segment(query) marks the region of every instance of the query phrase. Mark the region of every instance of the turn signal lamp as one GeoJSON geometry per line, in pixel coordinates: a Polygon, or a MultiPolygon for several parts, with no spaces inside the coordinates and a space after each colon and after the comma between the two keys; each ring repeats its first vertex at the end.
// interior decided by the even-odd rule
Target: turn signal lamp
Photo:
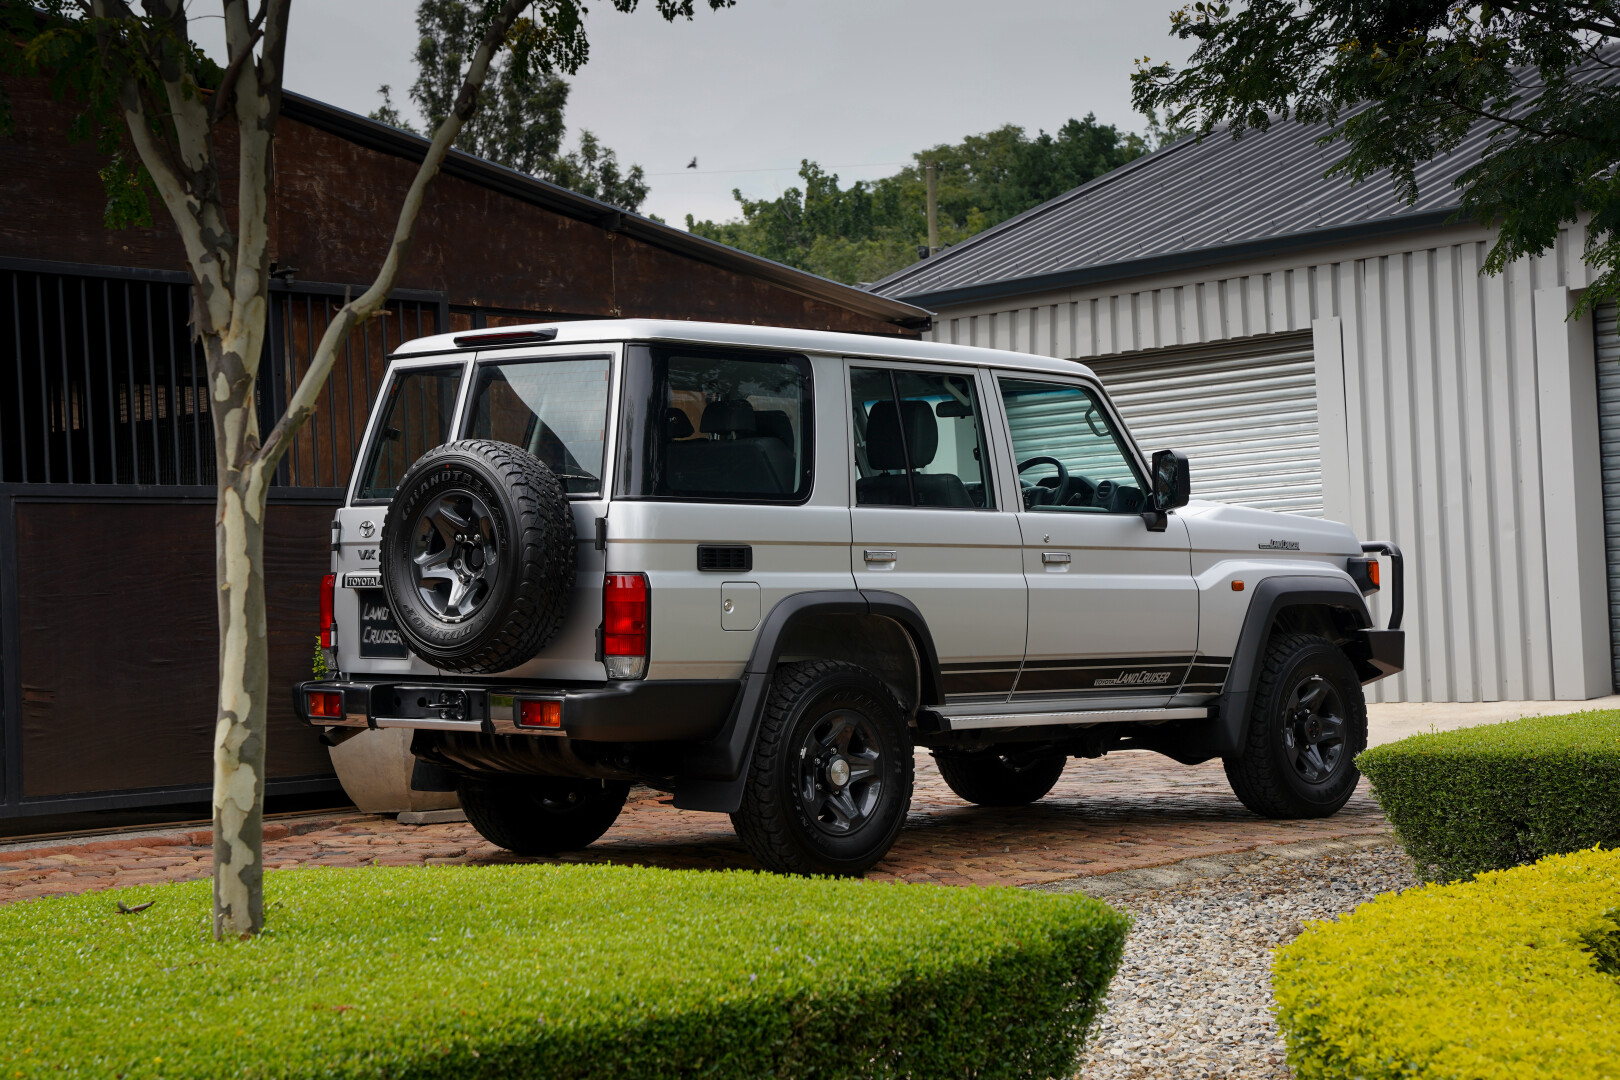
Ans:
{"type": "Polygon", "coordinates": [[[650,591],[645,574],[609,574],[605,575],[603,595],[604,599],[603,644],[604,663],[609,677],[617,679],[634,679],[646,675],[649,633],[650,591]]]}
{"type": "Polygon", "coordinates": [[[1362,593],[1366,595],[1379,591],[1381,586],[1380,563],[1376,557],[1357,557],[1348,560],[1347,571],[1362,593]]]}
{"type": "Polygon", "coordinates": [[[518,704],[517,724],[521,727],[556,729],[561,729],[561,702],[554,700],[521,700],[518,704]]]}
{"type": "Polygon", "coordinates": [[[335,647],[335,623],[334,619],[336,578],[336,574],[326,574],[322,580],[320,598],[320,648],[330,649],[335,647]]]}
{"type": "Polygon", "coordinates": [[[343,715],[342,694],[336,691],[309,691],[308,696],[309,714],[311,718],[334,719],[341,719],[343,715]]]}

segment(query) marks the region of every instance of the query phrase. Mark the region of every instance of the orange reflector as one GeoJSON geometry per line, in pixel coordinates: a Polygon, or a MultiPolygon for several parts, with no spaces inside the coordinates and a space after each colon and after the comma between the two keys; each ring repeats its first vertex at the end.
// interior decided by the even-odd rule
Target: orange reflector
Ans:
{"type": "Polygon", "coordinates": [[[518,726],[525,727],[561,729],[561,702],[554,700],[523,700],[519,702],[518,726]]]}
{"type": "Polygon", "coordinates": [[[342,693],[334,691],[312,691],[308,693],[309,705],[309,715],[313,718],[328,718],[337,719],[343,717],[342,693]]]}
{"type": "Polygon", "coordinates": [[[1371,584],[1374,588],[1381,588],[1380,571],[1380,564],[1377,559],[1372,559],[1368,561],[1368,577],[1371,584]]]}
{"type": "Polygon", "coordinates": [[[1234,579],[1231,584],[1232,591],[1236,592],[1240,592],[1244,590],[1245,586],[1244,580],[1234,579]]]}

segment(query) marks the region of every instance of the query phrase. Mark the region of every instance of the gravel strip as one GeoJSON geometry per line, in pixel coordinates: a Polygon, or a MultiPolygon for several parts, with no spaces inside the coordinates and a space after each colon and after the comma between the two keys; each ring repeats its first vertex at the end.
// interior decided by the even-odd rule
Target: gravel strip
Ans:
{"type": "Polygon", "coordinates": [[[1386,837],[1302,844],[1243,855],[1194,860],[1171,867],[1055,883],[1047,891],[1085,891],[1133,914],[1135,921],[1099,1027],[1090,1040],[1081,1076],[1086,1080],[1183,1080],[1213,1078],[1262,1080],[1291,1077],[1272,1011],[1270,972],[1272,950],[1292,940],[1310,920],[1331,918],[1382,894],[1418,884],[1405,854],[1386,837]]]}

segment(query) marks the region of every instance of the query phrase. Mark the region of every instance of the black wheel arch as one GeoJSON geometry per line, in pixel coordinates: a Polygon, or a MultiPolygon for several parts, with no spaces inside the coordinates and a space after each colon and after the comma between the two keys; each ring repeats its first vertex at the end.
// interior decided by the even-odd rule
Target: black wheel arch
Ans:
{"type": "Polygon", "coordinates": [[[909,643],[915,665],[916,688],[896,695],[912,708],[943,704],[943,682],[936,648],[925,618],[911,601],[891,591],[850,589],[796,593],[780,600],[761,622],[732,713],[715,739],[686,749],[674,771],[676,807],[733,813],[741,804],[748,763],[773,676],[795,634],[818,619],[878,618],[894,623],[909,643]]]}
{"type": "Polygon", "coordinates": [[[1255,586],[1222,693],[1217,700],[1214,756],[1235,757],[1243,752],[1266,644],[1277,630],[1313,632],[1339,644],[1365,684],[1402,669],[1397,656],[1392,664],[1388,656],[1390,637],[1400,638],[1402,630],[1376,630],[1362,593],[1349,581],[1314,575],[1285,575],[1264,579],[1255,586]]]}

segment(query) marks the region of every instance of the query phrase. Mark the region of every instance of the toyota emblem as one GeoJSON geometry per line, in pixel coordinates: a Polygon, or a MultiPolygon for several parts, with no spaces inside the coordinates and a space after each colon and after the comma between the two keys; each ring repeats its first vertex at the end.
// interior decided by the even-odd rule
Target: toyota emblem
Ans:
{"type": "Polygon", "coordinates": [[[362,538],[369,539],[375,534],[375,526],[373,522],[369,520],[363,520],[358,527],[362,538]]]}

